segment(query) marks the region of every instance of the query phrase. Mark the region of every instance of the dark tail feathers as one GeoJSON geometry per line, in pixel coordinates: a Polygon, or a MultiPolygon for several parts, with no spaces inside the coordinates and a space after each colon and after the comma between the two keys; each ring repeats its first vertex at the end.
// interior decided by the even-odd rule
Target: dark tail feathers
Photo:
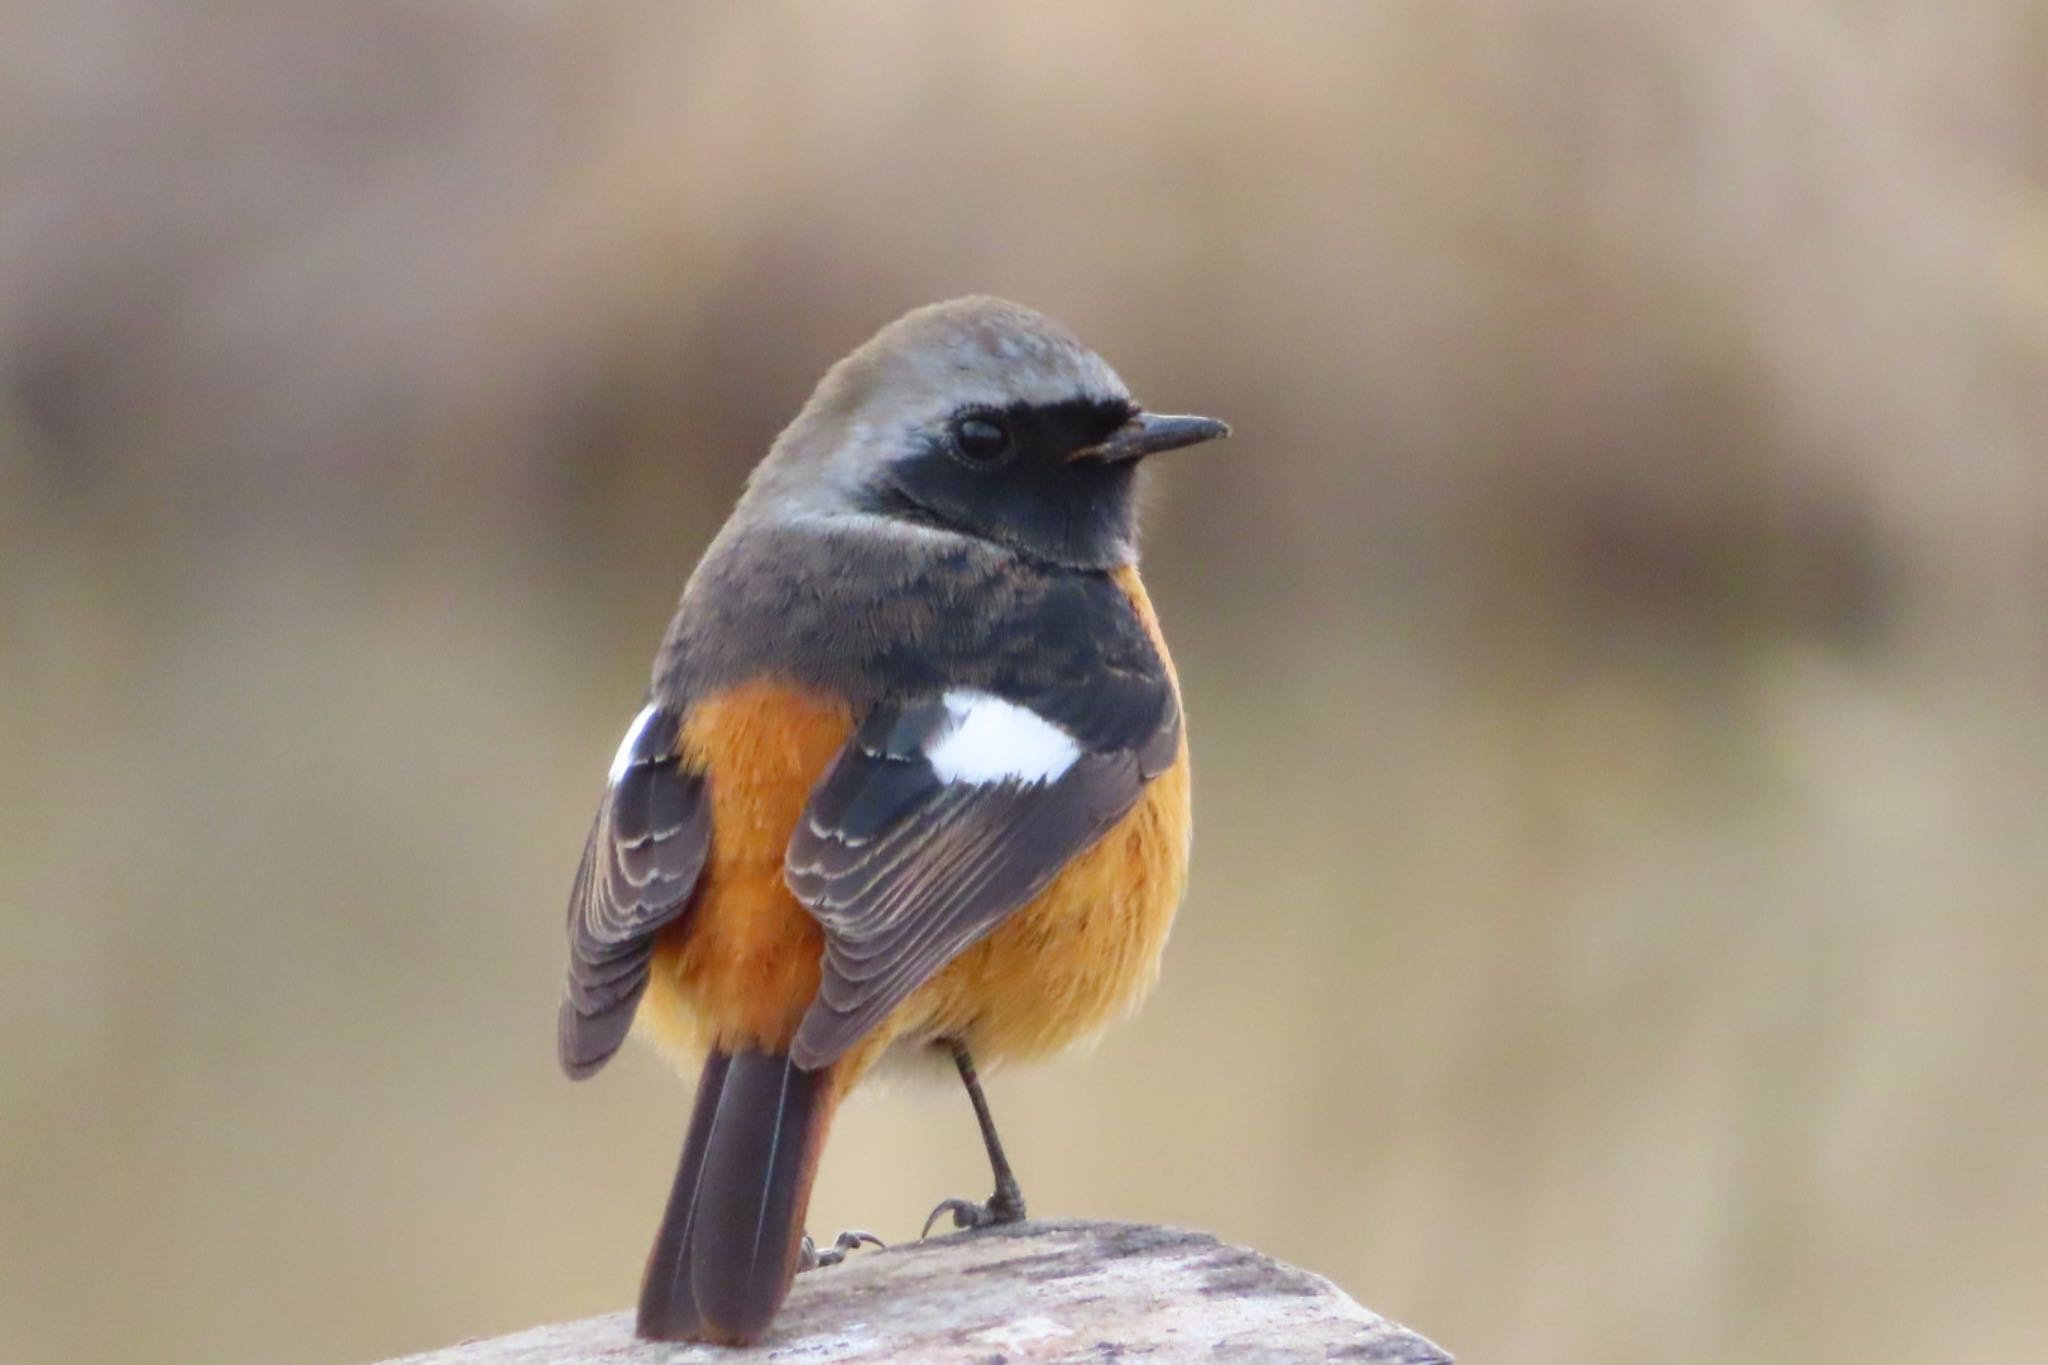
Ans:
{"type": "Polygon", "coordinates": [[[834,1100],[830,1071],[804,1071],[783,1054],[713,1051],[705,1063],[675,1183],[645,1271],[636,1330],[640,1338],[750,1344],[760,1338],[786,1295],[795,1274],[812,1178],[834,1100]]]}

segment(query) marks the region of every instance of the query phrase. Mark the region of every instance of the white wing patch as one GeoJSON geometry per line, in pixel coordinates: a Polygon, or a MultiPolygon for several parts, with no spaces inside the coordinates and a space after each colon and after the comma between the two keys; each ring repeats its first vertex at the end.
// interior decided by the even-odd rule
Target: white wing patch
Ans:
{"type": "Polygon", "coordinates": [[[608,772],[608,783],[615,786],[630,766],[634,757],[637,744],[656,713],[657,707],[651,703],[640,711],[629,727],[617,750],[608,772]]]}
{"type": "Polygon", "coordinates": [[[1070,735],[1032,711],[986,692],[959,688],[944,695],[943,702],[953,723],[927,752],[926,758],[941,781],[981,785],[1007,782],[1030,783],[1052,782],[1064,774],[1081,756],[1080,747],[1070,735]]]}

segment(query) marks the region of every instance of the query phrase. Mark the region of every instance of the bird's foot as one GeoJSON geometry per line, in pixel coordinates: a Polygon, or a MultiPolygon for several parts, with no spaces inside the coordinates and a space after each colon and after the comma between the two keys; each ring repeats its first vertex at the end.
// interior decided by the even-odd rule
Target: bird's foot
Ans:
{"type": "Polygon", "coordinates": [[[951,1198],[941,1201],[929,1214],[920,1236],[927,1237],[942,1215],[950,1214],[954,1229],[976,1229],[1024,1221],[1026,1214],[1025,1204],[1019,1190],[999,1188],[985,1203],[976,1203],[960,1198],[951,1198]]]}
{"type": "Polygon", "coordinates": [[[820,1251],[812,1237],[807,1232],[802,1239],[798,1268],[800,1272],[837,1265],[844,1261],[848,1254],[864,1245],[882,1248],[886,1244],[873,1234],[862,1230],[848,1230],[839,1234],[831,1248],[820,1251]]]}

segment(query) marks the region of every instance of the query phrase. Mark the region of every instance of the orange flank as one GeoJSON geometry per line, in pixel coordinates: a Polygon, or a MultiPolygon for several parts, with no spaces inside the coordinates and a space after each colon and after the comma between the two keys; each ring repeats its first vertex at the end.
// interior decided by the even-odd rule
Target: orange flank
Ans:
{"type": "Polygon", "coordinates": [[[712,832],[708,857],[691,908],[662,936],[637,1020],[679,1063],[694,1062],[707,1045],[785,1052],[820,981],[821,929],[783,881],[784,858],[789,839],[816,782],[852,733],[852,719],[844,701],[782,682],[763,680],[740,685],[692,707],[682,730],[682,749],[690,765],[708,774],[712,832]]]}

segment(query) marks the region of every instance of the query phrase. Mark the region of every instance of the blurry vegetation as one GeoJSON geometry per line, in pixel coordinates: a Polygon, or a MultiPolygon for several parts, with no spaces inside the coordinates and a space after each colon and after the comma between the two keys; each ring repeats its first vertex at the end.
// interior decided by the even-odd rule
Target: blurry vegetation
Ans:
{"type": "MultiPolygon", "coordinates": [[[[752,463],[828,362],[907,306],[968,290],[1010,294],[1065,319],[1155,404],[1227,416],[1239,439],[1162,470],[1148,568],[1190,689],[1200,825],[1195,885],[1154,1004],[1087,1059],[998,1079],[994,1096],[1037,1210],[1197,1223],[1302,1263],[1476,1361],[2041,1359],[2048,1348],[2048,534],[2048,6],[2042,0],[1221,5],[209,5],[15,0],[0,20],[0,1028],[0,1359],[350,1361],[625,1303],[667,1179],[687,1094],[645,1055],[574,1091],[552,1073],[559,913],[592,798],[677,588],[752,463]]],[[[939,1194],[980,1192],[972,1123],[954,1095],[856,1104],[829,1152],[813,1218],[903,1237],[939,1194]]]]}

